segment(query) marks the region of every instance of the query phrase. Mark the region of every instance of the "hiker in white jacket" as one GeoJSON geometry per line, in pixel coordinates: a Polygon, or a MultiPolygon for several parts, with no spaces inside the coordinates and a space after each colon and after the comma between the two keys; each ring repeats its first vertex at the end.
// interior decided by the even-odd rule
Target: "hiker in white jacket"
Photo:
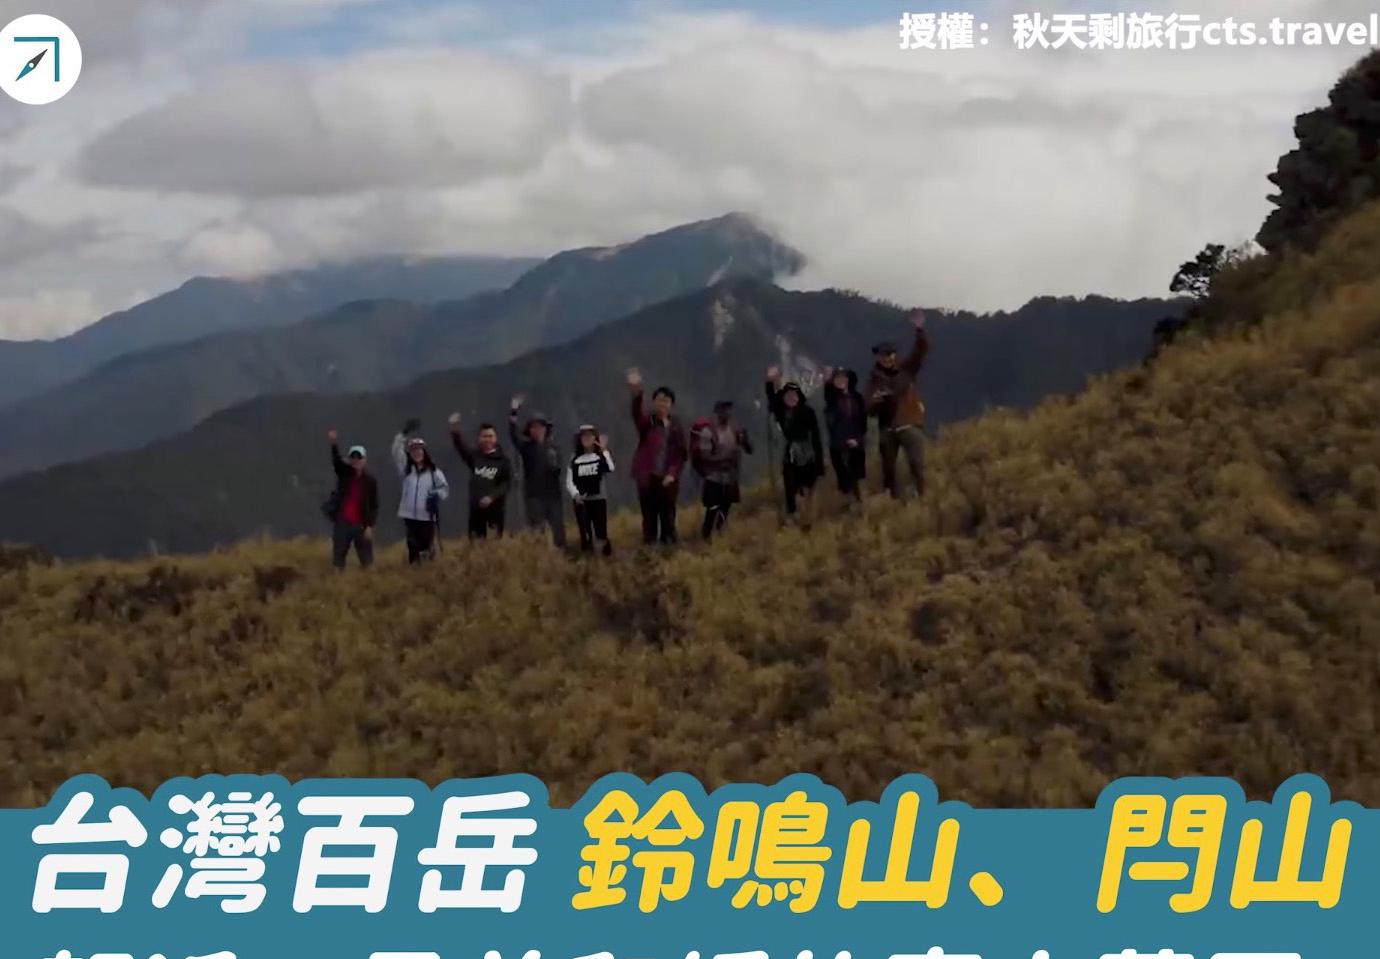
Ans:
{"type": "Polygon", "coordinates": [[[432,461],[423,439],[412,435],[421,425],[416,418],[409,420],[394,438],[392,446],[392,456],[402,482],[402,490],[398,514],[404,521],[409,563],[415,564],[432,555],[439,519],[439,504],[448,497],[449,489],[445,475],[432,461]]]}

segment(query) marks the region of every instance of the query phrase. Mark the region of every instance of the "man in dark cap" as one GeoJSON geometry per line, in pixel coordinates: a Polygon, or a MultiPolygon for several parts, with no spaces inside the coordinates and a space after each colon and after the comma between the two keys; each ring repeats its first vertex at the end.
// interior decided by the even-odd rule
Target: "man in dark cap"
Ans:
{"type": "Polygon", "coordinates": [[[510,402],[509,433],[522,468],[525,515],[528,528],[550,528],[553,544],[563,550],[566,546],[563,493],[564,458],[554,442],[552,424],[543,414],[537,413],[530,417],[519,432],[518,417],[525,400],[524,395],[515,395],[510,402]]]}
{"type": "Polygon", "coordinates": [[[741,500],[740,485],[741,459],[744,453],[751,454],[753,449],[745,428],[738,425],[733,419],[734,405],[729,399],[715,403],[713,418],[697,419],[692,430],[692,462],[702,478],[702,501],[705,511],[701,529],[702,536],[706,541],[725,526],[732,506],[741,500]]]}
{"type": "Polygon", "coordinates": [[[877,416],[880,436],[879,447],[884,487],[894,498],[899,496],[896,479],[896,461],[898,452],[904,450],[918,497],[923,494],[924,410],[916,380],[929,349],[923,310],[915,309],[907,317],[915,331],[914,345],[904,360],[899,359],[896,345],[887,341],[873,347],[875,362],[865,393],[871,414],[877,416]]]}

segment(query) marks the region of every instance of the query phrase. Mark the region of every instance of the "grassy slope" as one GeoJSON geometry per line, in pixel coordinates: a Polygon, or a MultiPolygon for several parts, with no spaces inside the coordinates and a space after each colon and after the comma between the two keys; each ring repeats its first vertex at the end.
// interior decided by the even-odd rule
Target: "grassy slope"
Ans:
{"type": "MultiPolygon", "coordinates": [[[[828,520],[810,534],[777,530],[771,510],[750,508],[718,546],[653,559],[626,549],[612,563],[563,563],[531,539],[451,549],[436,568],[410,573],[393,553],[369,578],[329,576],[320,543],[248,544],[228,553],[177,561],[37,567],[0,574],[0,801],[38,803],[67,775],[86,770],[148,789],[169,775],[240,771],[448,778],[523,769],[547,779],[556,801],[569,801],[602,772],[689,770],[713,784],[809,770],[863,798],[903,771],[929,772],[946,795],[982,804],[1086,804],[1118,774],[1230,774],[1258,796],[1301,769],[1324,774],[1342,797],[1380,803],[1380,696],[1380,276],[1380,207],[1354,220],[1316,256],[1280,267],[1263,283],[1254,264],[1222,283],[1232,305],[1268,316],[1258,327],[1178,343],[1154,365],[1104,378],[1078,399],[1050,401],[1029,415],[994,414],[950,431],[933,449],[931,494],[899,511],[877,500],[859,517],[828,520]]],[[[619,518],[618,541],[632,541],[630,518],[619,518]]]]}

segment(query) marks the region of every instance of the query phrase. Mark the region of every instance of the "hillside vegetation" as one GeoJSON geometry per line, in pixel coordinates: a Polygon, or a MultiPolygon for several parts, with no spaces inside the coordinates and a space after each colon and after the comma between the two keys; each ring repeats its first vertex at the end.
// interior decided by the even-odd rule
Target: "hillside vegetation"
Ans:
{"type": "MultiPolygon", "coordinates": [[[[323,525],[318,506],[334,484],[324,440],[328,428],[338,428],[348,444],[363,443],[372,451],[384,501],[396,504],[401,486],[386,456],[393,435],[407,418],[417,415],[443,469],[459,480],[461,466],[444,429],[449,411],[462,411],[471,430],[486,420],[502,421],[514,392],[527,393],[531,408],[553,418],[564,445],[578,423],[595,422],[610,435],[616,457],[627,456],[635,442],[623,380],[628,366],[639,365],[651,384],[672,384],[686,419],[708,413],[719,398],[732,398],[757,436],[764,429],[761,387],[765,367],[776,362],[807,383],[821,365],[861,365],[872,343],[903,336],[909,328],[900,309],[839,291],[789,292],[760,281],[738,279],[703,288],[602,325],[574,342],[532,351],[508,363],[433,373],[396,390],[369,393],[275,395],[240,404],[203,422],[189,432],[132,452],[114,454],[0,481],[0,531],[67,559],[201,552],[266,533],[278,537],[319,533],[323,525]]],[[[1079,390],[1090,373],[1111,371],[1146,355],[1154,321],[1175,304],[1160,300],[1127,301],[1046,297],[1007,315],[935,315],[930,330],[938,359],[927,374],[931,425],[972,417],[990,405],[1032,406],[1047,394],[1079,390]]],[[[632,501],[633,484],[622,474],[609,485],[616,505],[632,501]]],[[[464,521],[458,505],[443,517],[451,528],[464,521]]],[[[397,539],[396,523],[379,528],[383,541],[397,539]]],[[[750,479],[766,458],[748,459],[750,479]]],[[[367,341],[341,340],[363,351],[367,341]]],[[[144,401],[161,402],[155,391],[144,401]]],[[[0,448],[5,438],[0,414],[0,448]]]]}
{"type": "Polygon", "coordinates": [[[0,802],[40,803],[64,777],[88,770],[147,790],[169,775],[235,771],[442,778],[527,770],[551,783],[555,802],[569,802],[601,773],[690,771],[711,785],[812,770],[853,797],[870,797],[900,772],[928,772],[947,796],[979,804],[1085,805],[1112,778],[1127,774],[1232,775],[1257,797],[1300,770],[1324,775],[1340,797],[1380,804],[1380,595],[1380,259],[1355,257],[1354,244],[1380,245],[1380,208],[1367,209],[1309,257],[1248,263],[1222,289],[1264,318],[1206,338],[1187,334],[1150,364],[1100,379],[1077,398],[1049,400],[1029,414],[996,412],[950,430],[933,446],[928,497],[899,509],[875,499],[860,516],[828,518],[810,533],[778,529],[774,512],[758,498],[717,545],[652,556],[633,550],[630,518],[620,517],[613,562],[566,563],[526,537],[475,548],[452,542],[437,566],[410,572],[393,550],[372,574],[330,575],[322,542],[259,543],[193,559],[50,565],[14,557],[0,579],[0,802]]]}

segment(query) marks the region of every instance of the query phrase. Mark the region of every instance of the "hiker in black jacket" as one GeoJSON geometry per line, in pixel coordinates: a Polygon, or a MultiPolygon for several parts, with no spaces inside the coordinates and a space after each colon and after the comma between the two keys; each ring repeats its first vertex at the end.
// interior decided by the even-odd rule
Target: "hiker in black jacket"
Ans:
{"type": "Polygon", "coordinates": [[[824,391],[825,405],[825,419],[829,435],[829,454],[840,492],[856,501],[862,497],[862,482],[866,475],[866,441],[869,413],[867,404],[857,387],[858,377],[854,370],[840,368],[826,371],[824,391]]]}
{"type": "Polygon", "coordinates": [[[781,377],[780,368],[773,366],[768,368],[765,389],[770,410],[781,430],[785,443],[782,466],[786,508],[789,517],[795,517],[799,504],[802,524],[808,527],[813,517],[813,489],[823,470],[823,450],[819,422],[814,410],[809,405],[800,386],[794,382],[788,382],[778,388],[781,377]]]}
{"type": "Polygon", "coordinates": [[[518,415],[525,400],[521,394],[511,399],[509,421],[510,437],[522,468],[525,515],[528,528],[550,527],[554,545],[563,550],[566,546],[562,484],[564,458],[556,446],[550,421],[540,414],[533,415],[519,432],[518,415]]]}
{"type": "Polygon", "coordinates": [[[356,551],[361,567],[367,568],[373,564],[373,529],[377,521],[379,510],[379,496],[377,480],[367,469],[367,455],[364,446],[352,446],[348,455],[348,463],[340,454],[337,431],[331,430],[328,434],[333,468],[337,481],[336,489],[331,501],[330,511],[333,524],[333,563],[336,568],[343,570],[351,547],[356,551]]]}
{"type": "Polygon", "coordinates": [[[469,492],[469,535],[471,539],[484,539],[491,529],[500,538],[504,533],[506,514],[506,499],[511,485],[512,471],[510,462],[498,443],[497,431],[492,424],[484,423],[480,425],[475,446],[470,446],[460,432],[461,415],[457,412],[452,414],[449,419],[452,440],[456,450],[470,471],[469,492]]]}

